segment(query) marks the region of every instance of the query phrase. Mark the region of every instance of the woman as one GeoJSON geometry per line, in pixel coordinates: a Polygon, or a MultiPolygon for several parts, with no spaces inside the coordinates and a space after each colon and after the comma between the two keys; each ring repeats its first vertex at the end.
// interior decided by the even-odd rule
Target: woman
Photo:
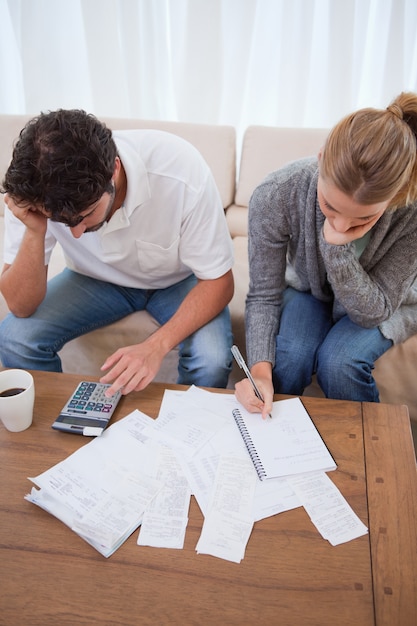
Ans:
{"type": "Polygon", "coordinates": [[[375,361],[395,343],[402,342],[417,331],[417,94],[401,93],[386,110],[363,109],[346,117],[331,131],[318,158],[307,158],[289,164],[268,176],[254,191],[249,206],[249,254],[250,282],[246,305],[246,335],[248,363],[264,402],[257,398],[249,381],[244,380],[236,384],[236,397],[250,412],[262,412],[263,418],[271,411],[273,393],[301,395],[315,374],[326,397],[360,401],[379,401],[379,393],[372,372],[375,361]]]}

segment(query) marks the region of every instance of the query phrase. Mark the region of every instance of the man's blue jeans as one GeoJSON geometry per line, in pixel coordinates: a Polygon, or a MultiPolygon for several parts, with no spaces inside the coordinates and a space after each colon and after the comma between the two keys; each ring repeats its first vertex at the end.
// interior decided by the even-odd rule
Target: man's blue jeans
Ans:
{"type": "MultiPolygon", "coordinates": [[[[172,317],[188,293],[196,283],[196,278],[192,276],[168,288],[155,290],[146,290],[122,287],[87,277],[65,268],[62,273],[49,281],[46,297],[33,315],[27,318],[17,318],[10,313],[0,325],[0,359],[5,367],[11,367],[58,372],[63,371],[58,353],[65,343],[83,334],[116,321],[136,311],[146,310],[162,325],[172,317]]],[[[229,311],[227,307],[215,318],[182,342],[179,347],[178,383],[189,385],[194,384],[199,386],[226,387],[232,364],[231,346],[232,335],[229,311]]]]}
{"type": "Polygon", "coordinates": [[[273,369],[273,380],[275,392],[294,395],[302,395],[303,391],[311,382],[313,374],[316,373],[318,382],[326,397],[356,401],[379,402],[379,393],[372,372],[376,360],[392,346],[393,342],[383,336],[378,328],[363,328],[354,323],[345,315],[334,324],[332,317],[332,303],[321,302],[308,293],[287,288],[284,295],[284,306],[280,322],[279,334],[276,339],[276,363],[273,369]]]}

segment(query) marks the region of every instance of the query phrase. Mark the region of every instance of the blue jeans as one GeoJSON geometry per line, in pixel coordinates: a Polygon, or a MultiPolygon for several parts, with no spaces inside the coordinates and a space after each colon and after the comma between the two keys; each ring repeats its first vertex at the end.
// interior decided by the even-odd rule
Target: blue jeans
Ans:
{"type": "Polygon", "coordinates": [[[317,381],[327,398],[375,402],[379,402],[379,393],[372,372],[376,360],[392,346],[393,342],[383,336],[378,328],[363,328],[351,321],[346,314],[334,324],[332,317],[332,303],[321,302],[308,293],[287,288],[284,294],[284,305],[280,322],[279,334],[276,339],[276,363],[273,369],[273,381],[275,392],[293,395],[302,395],[303,391],[311,382],[313,374],[317,374],[317,381]]]}
{"type": "MultiPolygon", "coordinates": [[[[0,359],[5,367],[61,372],[62,368],[58,353],[65,343],[85,333],[112,323],[136,311],[147,310],[161,326],[172,317],[188,293],[196,283],[196,278],[192,276],[168,288],[153,290],[127,288],[97,280],[66,269],[49,281],[46,297],[33,315],[27,318],[18,318],[10,313],[0,325],[0,359]]],[[[232,338],[230,315],[227,306],[218,316],[183,341],[179,346],[178,383],[189,385],[208,386],[221,388],[226,387],[232,364],[231,346],[232,338]]]]}

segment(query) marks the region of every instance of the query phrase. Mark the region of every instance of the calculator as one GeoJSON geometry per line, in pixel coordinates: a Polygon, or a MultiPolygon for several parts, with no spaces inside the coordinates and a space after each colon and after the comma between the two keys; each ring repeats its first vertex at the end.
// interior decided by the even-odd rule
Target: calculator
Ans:
{"type": "Polygon", "coordinates": [[[53,429],[75,434],[80,434],[86,436],[100,436],[108,424],[121,397],[121,391],[119,391],[109,398],[104,395],[106,390],[112,385],[109,384],[81,381],[63,408],[60,414],[52,425],[53,429]]]}

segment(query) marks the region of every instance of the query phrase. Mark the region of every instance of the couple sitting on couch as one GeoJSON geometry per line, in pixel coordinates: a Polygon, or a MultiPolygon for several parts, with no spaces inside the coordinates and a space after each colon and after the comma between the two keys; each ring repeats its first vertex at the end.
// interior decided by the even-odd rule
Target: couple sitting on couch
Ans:
{"type": "MultiPolygon", "coordinates": [[[[179,344],[179,383],[225,388],[231,367],[232,330],[227,306],[233,294],[232,255],[231,240],[216,186],[207,165],[197,151],[182,139],[159,131],[111,131],[94,117],[82,111],[58,111],[39,115],[22,130],[2,186],[6,204],[5,260],[0,286],[11,312],[0,326],[1,359],[3,366],[60,371],[58,352],[69,339],[146,308],[162,326],[141,344],[122,347],[104,361],[102,382],[111,383],[109,394],[121,388],[123,393],[143,389],[155,376],[166,353],[179,344]],[[47,283],[47,263],[56,240],[62,245],[69,267],[47,283]]],[[[414,285],[417,274],[417,240],[417,95],[403,93],[385,110],[362,109],[344,119],[332,130],[319,156],[294,162],[267,177],[253,193],[249,214],[250,284],[246,309],[247,351],[252,373],[265,401],[259,401],[246,379],[236,385],[236,396],[252,412],[270,413],[273,392],[300,395],[315,372],[326,397],[363,401],[380,400],[372,372],[375,360],[393,345],[417,332],[417,299],[414,285]]]]}

